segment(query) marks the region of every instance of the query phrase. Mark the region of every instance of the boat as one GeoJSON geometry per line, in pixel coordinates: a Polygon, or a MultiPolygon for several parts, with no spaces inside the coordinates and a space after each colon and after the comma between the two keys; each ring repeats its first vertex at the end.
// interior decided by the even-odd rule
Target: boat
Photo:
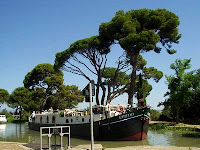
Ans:
{"type": "Polygon", "coordinates": [[[6,115],[0,115],[0,124],[4,124],[7,123],[6,115]]]}
{"type": "MultiPolygon", "coordinates": [[[[146,106],[144,107],[131,108],[130,106],[125,106],[119,105],[115,106],[111,105],[107,105],[105,106],[93,106],[93,110],[94,116],[93,114],[94,128],[94,138],[100,140],[142,140],[146,138],[148,130],[150,115],[150,108],[146,106]]],[[[63,111],[49,109],[41,113],[39,112],[33,112],[29,118],[29,122],[28,125],[31,130],[40,131],[40,127],[59,126],[70,126],[70,132],[72,137],[85,138],[90,138],[90,116],[88,111],[84,110],[70,109],[66,109],[63,111]]]]}

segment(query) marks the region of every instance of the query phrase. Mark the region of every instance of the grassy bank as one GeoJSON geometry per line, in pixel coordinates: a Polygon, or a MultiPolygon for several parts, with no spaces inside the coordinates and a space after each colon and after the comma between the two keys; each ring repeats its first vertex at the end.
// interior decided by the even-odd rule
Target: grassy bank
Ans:
{"type": "Polygon", "coordinates": [[[199,131],[200,133],[200,125],[194,125],[184,124],[182,123],[176,124],[173,122],[161,122],[157,121],[159,122],[153,122],[153,123],[151,122],[149,126],[149,129],[154,130],[170,130],[185,131],[199,131]]]}
{"type": "Polygon", "coordinates": [[[24,120],[15,119],[7,121],[9,123],[28,123],[28,120],[24,120]]]}
{"type": "Polygon", "coordinates": [[[8,123],[25,123],[29,121],[25,119],[21,119],[21,120],[18,118],[14,118],[11,116],[12,117],[8,117],[7,120],[8,123]]]}

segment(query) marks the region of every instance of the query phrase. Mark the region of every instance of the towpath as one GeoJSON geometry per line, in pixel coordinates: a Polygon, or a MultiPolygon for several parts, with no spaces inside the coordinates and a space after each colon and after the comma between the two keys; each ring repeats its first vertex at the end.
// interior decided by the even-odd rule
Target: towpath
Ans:
{"type": "MultiPolygon", "coordinates": [[[[167,146],[131,146],[115,148],[103,148],[101,144],[95,144],[95,150],[200,150],[200,148],[188,147],[183,147],[167,146]]],[[[37,147],[37,148],[26,147],[27,144],[25,143],[10,142],[6,142],[0,141],[0,150],[38,150],[41,148],[37,147]]],[[[90,149],[90,145],[80,145],[75,147],[74,147],[69,150],[86,150],[90,149]]]]}

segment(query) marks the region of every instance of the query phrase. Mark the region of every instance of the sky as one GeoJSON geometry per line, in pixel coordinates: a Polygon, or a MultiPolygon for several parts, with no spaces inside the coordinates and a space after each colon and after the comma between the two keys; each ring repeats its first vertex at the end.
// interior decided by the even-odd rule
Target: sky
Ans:
{"type": "MultiPolygon", "coordinates": [[[[194,0],[119,0],[75,0],[71,1],[67,0],[36,0],[32,1],[22,0],[0,0],[0,88],[5,89],[10,93],[16,88],[22,86],[25,75],[37,65],[41,63],[49,63],[54,64],[55,54],[68,48],[75,41],[95,35],[98,35],[98,31],[99,25],[103,22],[110,21],[117,11],[120,10],[128,11],[132,9],[136,9],[147,8],[151,9],[164,8],[177,14],[180,20],[179,31],[182,35],[179,44],[174,46],[178,53],[169,56],[164,49],[159,55],[152,52],[143,54],[143,56],[148,62],[147,66],[152,66],[162,71],[166,75],[174,74],[169,65],[177,59],[187,59],[191,58],[192,70],[200,68],[200,55],[199,51],[200,47],[200,29],[199,31],[200,23],[200,0],[194,0]]],[[[167,89],[166,80],[164,76],[159,83],[149,82],[153,85],[153,89],[150,95],[147,99],[147,103],[154,109],[163,109],[157,107],[158,103],[165,100],[163,96],[167,89]]],[[[72,74],[64,72],[64,83],[70,85],[74,84],[79,86],[80,89],[83,89],[87,83],[87,80],[82,77],[72,74]]],[[[114,46],[109,56],[109,60],[116,60],[118,53],[115,51],[120,51],[120,47],[114,46]]],[[[123,103],[124,105],[127,101],[127,96],[125,93],[124,95],[112,102],[115,104],[123,103]]],[[[84,103],[79,105],[80,108],[89,105],[84,103]]],[[[110,61],[109,65],[115,64],[115,61],[110,61]]],[[[7,108],[5,104],[1,109],[7,108]]]]}

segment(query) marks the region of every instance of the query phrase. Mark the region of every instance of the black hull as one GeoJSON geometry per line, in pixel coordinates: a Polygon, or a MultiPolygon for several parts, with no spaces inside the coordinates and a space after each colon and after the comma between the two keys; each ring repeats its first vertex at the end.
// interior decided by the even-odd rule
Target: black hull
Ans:
{"type": "MultiPolygon", "coordinates": [[[[146,137],[148,130],[149,123],[149,119],[143,115],[136,115],[138,116],[127,117],[119,120],[119,116],[100,121],[94,122],[94,138],[100,140],[142,140],[146,137]],[[143,119],[146,118],[145,120],[143,119]]],[[[72,137],[86,138],[89,139],[90,137],[90,126],[89,122],[84,124],[60,124],[56,126],[70,126],[71,136],[72,137]]],[[[52,124],[45,124],[35,123],[29,122],[29,128],[33,130],[39,131],[41,126],[42,127],[55,126],[52,124]]]]}
{"type": "Polygon", "coordinates": [[[130,119],[126,120],[123,120],[119,122],[110,124],[104,125],[101,126],[102,136],[101,134],[102,139],[109,140],[142,140],[147,137],[146,136],[148,131],[149,123],[149,121],[141,121],[141,117],[138,117],[130,119]]]}

